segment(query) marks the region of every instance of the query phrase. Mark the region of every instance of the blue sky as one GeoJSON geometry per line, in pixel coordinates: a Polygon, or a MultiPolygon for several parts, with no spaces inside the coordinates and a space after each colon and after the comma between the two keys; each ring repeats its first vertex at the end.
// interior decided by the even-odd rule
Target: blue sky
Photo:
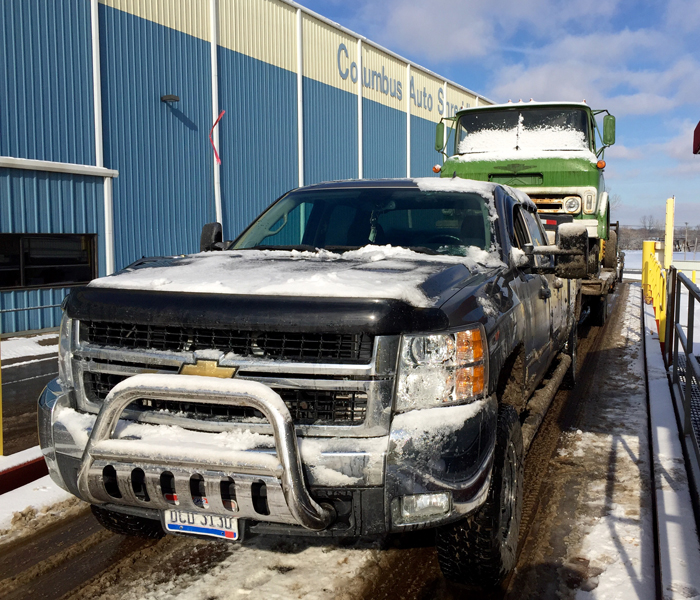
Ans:
{"type": "Polygon", "coordinates": [[[700,225],[700,156],[691,155],[693,131],[700,118],[700,0],[573,2],[569,0],[448,0],[438,4],[417,0],[302,0],[302,4],[390,49],[497,102],[523,99],[580,101],[584,99],[594,108],[606,108],[617,117],[617,143],[606,152],[606,182],[611,193],[621,198],[611,218],[636,227],[644,214],[663,219],[666,197],[676,195],[676,224],[700,225]]]}

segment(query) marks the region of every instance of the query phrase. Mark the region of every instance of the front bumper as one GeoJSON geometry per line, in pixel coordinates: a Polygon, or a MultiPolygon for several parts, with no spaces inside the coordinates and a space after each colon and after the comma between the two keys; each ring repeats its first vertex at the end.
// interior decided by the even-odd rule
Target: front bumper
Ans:
{"type": "Polygon", "coordinates": [[[173,477],[179,509],[233,516],[245,521],[249,528],[273,532],[315,532],[319,535],[361,535],[428,527],[458,519],[482,505],[489,486],[496,425],[496,401],[492,398],[470,405],[416,411],[395,417],[388,436],[361,438],[298,438],[284,402],[266,386],[255,382],[175,375],[137,375],[114,387],[98,417],[75,410],[74,390],[63,389],[56,379],[43,391],[39,404],[40,443],[51,475],[56,483],[84,500],[118,511],[159,519],[161,511],[173,508],[172,496],[168,500],[160,482],[164,472],[173,477]],[[159,429],[167,426],[138,424],[118,419],[133,399],[150,397],[203,402],[224,402],[256,407],[273,426],[273,435],[252,434],[256,440],[241,450],[222,444],[222,434],[179,430],[181,443],[167,444],[142,434],[144,428],[159,429]],[[397,513],[397,502],[402,495],[449,491],[451,499],[450,512],[428,521],[403,523],[397,513]],[[235,514],[222,502],[221,482],[232,480],[235,486],[235,514]],[[207,501],[206,509],[191,495],[192,477],[203,477],[207,501]],[[115,476],[120,496],[108,492],[107,472],[115,476]],[[266,510],[261,512],[255,494],[264,483],[266,510]],[[134,479],[141,477],[147,496],[139,493],[134,479]]]}

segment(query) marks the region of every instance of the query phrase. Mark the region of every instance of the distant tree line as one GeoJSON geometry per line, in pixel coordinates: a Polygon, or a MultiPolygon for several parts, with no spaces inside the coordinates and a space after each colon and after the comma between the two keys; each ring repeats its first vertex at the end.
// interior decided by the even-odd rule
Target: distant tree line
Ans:
{"type": "MultiPolygon", "coordinates": [[[[620,250],[641,250],[644,241],[657,240],[663,240],[665,233],[665,227],[662,221],[650,215],[645,215],[640,218],[640,225],[636,227],[626,226],[620,226],[619,243],[620,250]]],[[[692,225],[676,225],[674,229],[674,250],[679,251],[695,251],[696,246],[700,240],[700,225],[690,226],[692,225]],[[686,230],[687,232],[687,248],[686,245],[686,230]]]]}

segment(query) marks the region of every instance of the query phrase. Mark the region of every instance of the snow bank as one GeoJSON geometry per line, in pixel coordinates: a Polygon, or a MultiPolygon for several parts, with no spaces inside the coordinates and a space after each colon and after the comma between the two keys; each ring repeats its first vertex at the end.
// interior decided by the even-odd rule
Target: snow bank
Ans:
{"type": "Polygon", "coordinates": [[[1,361],[18,358],[46,355],[57,355],[58,351],[58,336],[55,332],[50,334],[44,334],[28,337],[16,337],[5,339],[0,342],[1,361]],[[40,341],[55,340],[56,344],[43,345],[39,343],[40,341]]]}
{"type": "Polygon", "coordinates": [[[498,255],[471,247],[465,256],[426,255],[403,248],[388,246],[369,246],[341,254],[320,250],[316,252],[265,250],[249,250],[206,253],[170,258],[164,267],[162,260],[152,266],[148,263],[89,283],[90,287],[152,290],[178,292],[290,296],[360,298],[396,298],[418,307],[430,307],[433,303],[420,286],[432,275],[452,265],[463,264],[471,271],[501,265],[498,255]]]}
{"type": "Polygon", "coordinates": [[[36,529],[46,521],[61,517],[65,510],[79,504],[79,500],[59,487],[47,475],[37,480],[24,486],[3,494],[0,504],[0,544],[11,541],[25,533],[29,533],[36,529]]]}

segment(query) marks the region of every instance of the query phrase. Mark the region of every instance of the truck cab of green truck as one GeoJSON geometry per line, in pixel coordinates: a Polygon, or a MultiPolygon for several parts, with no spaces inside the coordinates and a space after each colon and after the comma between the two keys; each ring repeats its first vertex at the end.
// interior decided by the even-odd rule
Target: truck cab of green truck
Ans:
{"type": "Polygon", "coordinates": [[[577,221],[586,226],[589,238],[589,277],[582,282],[582,291],[596,320],[605,321],[606,299],[617,278],[617,233],[611,230],[610,209],[604,178],[604,149],[615,143],[615,117],[609,114],[604,115],[602,133],[595,118],[607,110],[592,110],[586,102],[522,102],[462,109],[452,119],[443,119],[436,131],[436,149],[445,156],[444,164],[437,168],[443,177],[457,177],[503,184],[522,189],[535,203],[545,226],[554,231],[561,222],[577,221]]]}

